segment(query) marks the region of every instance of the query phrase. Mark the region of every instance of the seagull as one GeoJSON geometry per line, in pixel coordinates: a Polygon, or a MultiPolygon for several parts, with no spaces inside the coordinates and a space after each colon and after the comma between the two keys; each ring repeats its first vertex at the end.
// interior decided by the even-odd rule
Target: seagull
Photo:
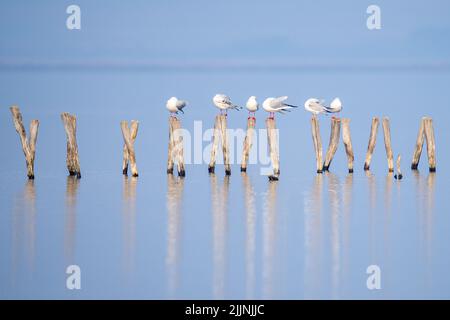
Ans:
{"type": "Polygon", "coordinates": [[[227,110],[230,109],[234,109],[239,110],[243,108],[234,104],[233,104],[230,98],[224,94],[216,94],[213,98],[213,102],[216,107],[220,109],[220,114],[222,114],[222,111],[225,110],[225,115],[227,114],[227,110]]]}
{"type": "Polygon", "coordinates": [[[171,97],[167,102],[166,104],[166,108],[170,111],[171,116],[174,116],[175,118],[174,114],[178,114],[178,112],[180,112],[184,114],[183,108],[189,103],[185,102],[187,101],[179,100],[175,97],[171,97]]]}
{"type": "Polygon", "coordinates": [[[332,101],[330,105],[327,109],[330,113],[336,113],[340,114],[340,113],[342,110],[343,109],[341,100],[337,97],[332,101]]]}
{"type": "Polygon", "coordinates": [[[323,100],[321,101],[315,98],[311,98],[307,100],[304,105],[305,109],[306,110],[310,112],[315,116],[321,113],[331,113],[331,111],[323,104],[323,100]]]}
{"type": "Polygon", "coordinates": [[[255,118],[255,112],[259,109],[259,105],[257,101],[255,96],[251,96],[248,100],[246,104],[246,107],[249,112],[249,117],[253,115],[253,118],[255,118]]]}
{"type": "Polygon", "coordinates": [[[284,102],[288,99],[288,96],[282,96],[277,98],[271,97],[266,99],[263,103],[263,109],[268,112],[269,112],[269,117],[270,119],[274,119],[274,113],[277,112],[283,114],[286,112],[290,112],[290,109],[299,107],[294,105],[288,104],[284,102]]]}

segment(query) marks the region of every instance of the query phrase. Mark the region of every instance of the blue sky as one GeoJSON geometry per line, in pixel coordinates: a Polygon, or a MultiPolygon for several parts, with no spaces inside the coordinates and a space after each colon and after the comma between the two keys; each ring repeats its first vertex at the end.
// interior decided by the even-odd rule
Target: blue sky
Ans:
{"type": "Polygon", "coordinates": [[[106,0],[86,1],[53,1],[49,0],[31,1],[18,0],[8,1],[2,0],[0,14],[0,58],[3,63],[14,61],[60,61],[64,62],[83,61],[158,61],[167,60],[180,62],[197,61],[256,61],[321,62],[332,63],[360,61],[367,62],[450,61],[450,21],[448,17],[450,1],[376,1],[235,1],[145,1],[141,0],[125,1],[106,0]],[[66,30],[66,7],[71,4],[80,5],[82,14],[82,28],[79,32],[66,30]],[[370,31],[366,28],[367,8],[371,3],[381,7],[382,30],[370,31]]]}

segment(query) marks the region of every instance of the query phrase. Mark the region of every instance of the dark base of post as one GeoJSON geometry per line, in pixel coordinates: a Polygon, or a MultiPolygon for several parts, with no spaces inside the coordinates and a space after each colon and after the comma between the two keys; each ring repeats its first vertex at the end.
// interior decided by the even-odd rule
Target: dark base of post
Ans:
{"type": "Polygon", "coordinates": [[[353,173],[355,171],[352,169],[348,169],[349,174],[350,173],[353,173]]]}
{"type": "Polygon", "coordinates": [[[396,175],[398,174],[394,175],[394,178],[398,180],[400,180],[404,177],[403,176],[402,174],[398,175],[396,175]]]}
{"type": "Polygon", "coordinates": [[[140,176],[136,173],[131,176],[136,177],[140,176]]]}
{"type": "Polygon", "coordinates": [[[270,176],[269,177],[269,181],[278,181],[279,179],[279,177],[272,175],[270,176]]]}
{"type": "Polygon", "coordinates": [[[178,172],[178,176],[183,177],[185,177],[185,170],[182,170],[178,172]]]}
{"type": "Polygon", "coordinates": [[[34,178],[34,175],[28,175],[28,179],[30,180],[34,180],[35,176],[34,178]]]}
{"type": "Polygon", "coordinates": [[[394,171],[394,169],[389,169],[389,173],[393,173],[394,171]]]}
{"type": "Polygon", "coordinates": [[[317,174],[322,174],[323,172],[323,170],[317,170],[317,174]]]}
{"type": "Polygon", "coordinates": [[[225,170],[225,175],[230,176],[231,174],[231,170],[225,170]]]}
{"type": "Polygon", "coordinates": [[[323,168],[324,173],[325,171],[329,171],[329,166],[324,165],[323,168]]]}
{"type": "Polygon", "coordinates": [[[215,172],[215,167],[210,167],[209,165],[208,170],[208,171],[210,174],[214,174],[215,172]]]}
{"type": "Polygon", "coordinates": [[[436,172],[436,168],[434,167],[435,168],[431,167],[429,168],[429,172],[436,172]]]}
{"type": "Polygon", "coordinates": [[[242,167],[240,168],[240,172],[246,172],[246,168],[242,167]]]}
{"type": "Polygon", "coordinates": [[[81,177],[81,173],[79,172],[73,171],[69,171],[69,175],[72,176],[76,176],[79,180],[81,177]]]}
{"type": "Polygon", "coordinates": [[[128,173],[128,167],[126,167],[124,168],[122,173],[124,174],[122,175],[127,175],[128,173]]]}
{"type": "Polygon", "coordinates": [[[167,174],[173,174],[173,168],[171,169],[167,169],[167,174]]]}
{"type": "Polygon", "coordinates": [[[366,164],[364,166],[364,171],[369,171],[370,170],[370,166],[366,164]]]}
{"type": "Polygon", "coordinates": [[[411,166],[411,170],[417,170],[418,168],[418,164],[412,164],[411,166]]]}

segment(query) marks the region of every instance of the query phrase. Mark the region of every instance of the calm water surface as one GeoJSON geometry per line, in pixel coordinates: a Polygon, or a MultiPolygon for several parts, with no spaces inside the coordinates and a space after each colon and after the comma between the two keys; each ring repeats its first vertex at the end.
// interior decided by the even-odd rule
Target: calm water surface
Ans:
{"type": "MultiPolygon", "coordinates": [[[[7,71],[0,74],[0,284],[0,298],[99,298],[288,299],[317,298],[321,299],[450,298],[450,214],[448,196],[450,176],[445,164],[450,154],[445,142],[450,136],[445,120],[450,115],[445,106],[433,103],[450,101],[449,75],[444,73],[356,73],[347,75],[338,73],[236,73],[56,72],[7,71]],[[270,182],[260,172],[260,165],[250,165],[247,174],[240,173],[238,165],[233,165],[231,177],[225,177],[222,165],[217,166],[215,175],[207,175],[207,164],[187,165],[185,179],[166,175],[167,137],[167,116],[164,100],[173,95],[189,100],[190,104],[182,118],[183,126],[193,133],[194,121],[201,120],[204,131],[212,126],[216,111],[211,105],[211,96],[217,92],[225,92],[242,105],[251,94],[262,98],[288,94],[291,102],[301,104],[311,95],[330,99],[338,94],[344,102],[344,114],[352,119],[351,126],[355,155],[355,174],[347,174],[345,152],[340,145],[329,174],[316,175],[308,115],[300,109],[276,120],[280,131],[281,178],[279,182],[270,182]],[[379,131],[371,172],[362,172],[363,161],[372,116],[390,116],[394,153],[402,155],[405,180],[397,181],[388,173],[382,136],[379,131]],[[34,181],[27,181],[23,154],[8,109],[11,104],[20,105],[27,127],[31,119],[40,119],[34,181]],[[425,151],[418,172],[410,172],[409,167],[420,118],[425,115],[433,116],[435,124],[437,147],[437,174],[428,174],[425,151]],[[65,165],[65,135],[59,115],[65,110],[78,116],[78,142],[83,177],[80,181],[67,176],[65,165]],[[139,179],[121,175],[122,140],[119,123],[125,119],[139,119],[140,125],[136,146],[139,179]],[[82,272],[82,290],[66,290],[66,266],[78,264],[82,272]],[[368,291],[366,268],[374,264],[381,268],[381,290],[368,291]]],[[[229,128],[245,127],[246,114],[235,112],[229,115],[229,128]]],[[[321,120],[322,140],[327,146],[329,131],[329,118],[321,120]]],[[[258,112],[257,127],[262,128],[265,114],[258,112]]]]}

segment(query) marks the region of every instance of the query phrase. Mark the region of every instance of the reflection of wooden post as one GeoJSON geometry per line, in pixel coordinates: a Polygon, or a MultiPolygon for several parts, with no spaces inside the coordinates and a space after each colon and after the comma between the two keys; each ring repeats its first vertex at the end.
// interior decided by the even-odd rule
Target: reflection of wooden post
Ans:
{"type": "Polygon", "coordinates": [[[368,147],[364,166],[364,170],[370,170],[370,164],[375,146],[376,142],[376,136],[378,128],[379,123],[379,119],[375,116],[372,120],[371,130],[370,134],[368,147]]]}
{"type": "Polygon", "coordinates": [[[425,121],[425,117],[424,116],[421,120],[419,129],[416,141],[416,144],[413,156],[411,167],[412,170],[417,170],[419,164],[420,158],[422,151],[425,133],[424,128],[425,121]]]}
{"type": "Polygon", "coordinates": [[[215,119],[214,131],[213,138],[213,145],[211,151],[211,157],[208,169],[209,173],[214,173],[215,169],[215,165],[218,146],[219,140],[219,135],[221,138],[222,148],[223,154],[223,158],[225,169],[225,175],[231,175],[231,171],[230,162],[228,141],[227,130],[227,126],[226,115],[217,115],[215,119]]]}
{"type": "Polygon", "coordinates": [[[244,141],[242,157],[241,170],[241,172],[246,172],[249,156],[250,150],[252,146],[252,141],[254,133],[255,124],[255,120],[256,121],[254,117],[248,117],[247,124],[247,129],[246,136],[244,141]]]}
{"type": "Polygon", "coordinates": [[[343,142],[345,147],[346,155],[347,153],[348,167],[349,173],[353,173],[353,169],[354,155],[353,151],[349,123],[350,125],[350,119],[342,119],[342,129],[343,142]]]}
{"type": "Polygon", "coordinates": [[[435,140],[434,133],[433,122],[431,118],[427,118],[425,122],[425,137],[427,144],[427,151],[429,166],[429,170],[430,172],[434,172],[436,171],[436,167],[435,146],[435,140]]]}
{"type": "Polygon", "coordinates": [[[397,172],[394,176],[395,179],[401,180],[403,176],[402,176],[400,164],[401,160],[401,158],[400,154],[399,154],[396,161],[397,172]]]}
{"type": "Polygon", "coordinates": [[[384,117],[382,121],[383,130],[384,134],[384,140],[388,164],[388,168],[389,172],[394,172],[394,166],[393,153],[391,145],[391,138],[390,129],[389,118],[385,117],[384,117]]]}
{"type": "Polygon", "coordinates": [[[317,117],[314,114],[311,119],[311,127],[313,140],[314,148],[315,148],[316,160],[317,173],[322,173],[323,171],[322,164],[323,166],[322,157],[322,145],[319,125],[317,117]]]}
{"type": "Polygon", "coordinates": [[[35,150],[36,144],[39,125],[39,120],[32,120],[30,123],[30,132],[29,141],[27,138],[26,131],[23,124],[22,117],[20,110],[16,105],[10,108],[13,118],[14,124],[16,130],[19,135],[21,141],[22,147],[25,157],[27,168],[27,175],[29,179],[34,179],[34,168],[35,150]]]}
{"type": "Polygon", "coordinates": [[[80,164],[79,163],[78,149],[76,137],[76,117],[65,112],[61,114],[61,118],[63,122],[67,138],[67,155],[66,162],[69,173],[72,176],[77,176],[77,178],[81,178],[80,164]]]}
{"type": "Polygon", "coordinates": [[[136,164],[134,145],[138,131],[139,124],[137,120],[132,120],[129,129],[127,121],[121,121],[120,126],[121,124],[121,129],[124,141],[123,154],[123,165],[122,167],[124,175],[127,175],[128,168],[128,164],[130,164],[132,176],[137,178],[138,172],[136,164]]]}
{"type": "Polygon", "coordinates": [[[278,137],[275,120],[276,119],[268,118],[266,120],[266,124],[268,140],[269,151],[274,173],[273,175],[269,176],[269,180],[274,180],[275,181],[279,179],[280,172],[279,165],[279,154],[278,141],[278,137]]]}
{"type": "Polygon", "coordinates": [[[177,161],[178,175],[184,178],[185,174],[184,156],[183,141],[183,136],[181,130],[181,123],[179,119],[175,117],[171,116],[169,119],[169,129],[168,164],[167,173],[172,174],[173,170],[174,162],[177,161]]]}
{"type": "Polygon", "coordinates": [[[330,139],[328,149],[326,155],[325,162],[323,166],[323,170],[325,171],[329,171],[329,168],[333,158],[337,150],[340,138],[341,120],[337,118],[332,118],[331,121],[331,126],[330,139]]]}

